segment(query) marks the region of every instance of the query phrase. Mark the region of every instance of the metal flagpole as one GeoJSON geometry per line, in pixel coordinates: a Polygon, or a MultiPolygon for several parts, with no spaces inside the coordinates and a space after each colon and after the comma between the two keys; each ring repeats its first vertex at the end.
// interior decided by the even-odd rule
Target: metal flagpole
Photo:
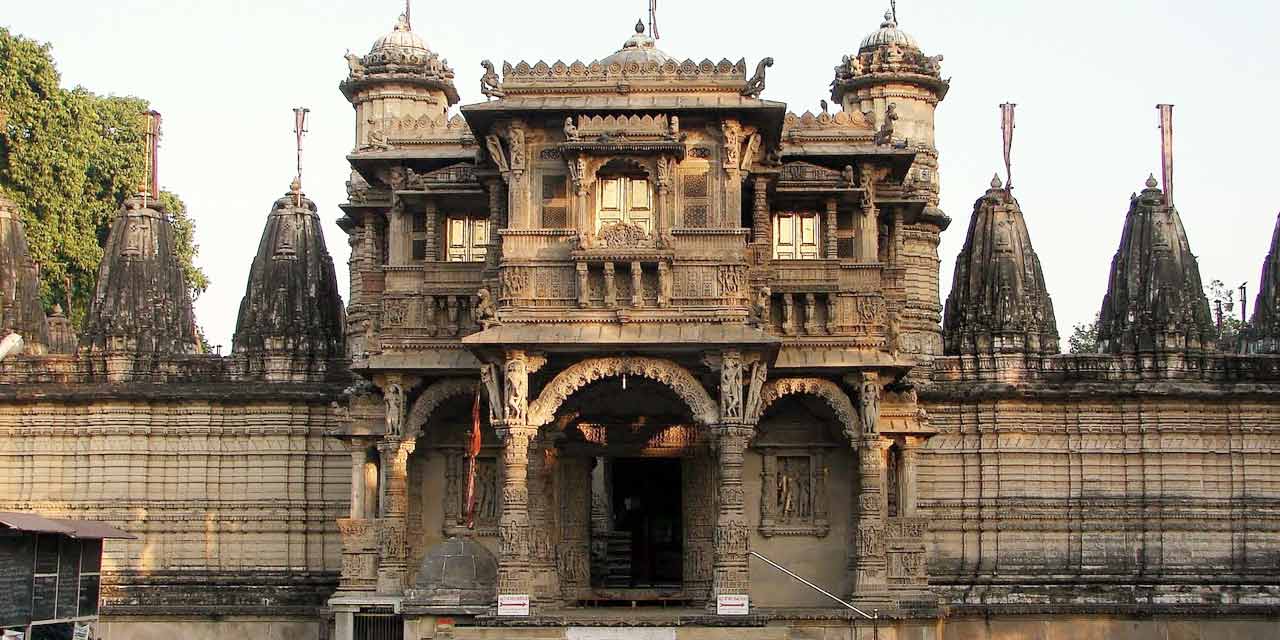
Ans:
{"type": "Polygon", "coordinates": [[[1006,101],[1005,104],[1000,105],[1000,127],[1005,134],[1005,190],[1014,192],[1014,163],[1012,163],[1012,154],[1014,154],[1014,110],[1019,106],[1006,101]]]}
{"type": "Polygon", "coordinates": [[[1166,206],[1173,206],[1173,121],[1173,104],[1160,104],[1156,106],[1160,113],[1160,127],[1162,135],[1162,174],[1166,206]]]}
{"type": "Polygon", "coordinates": [[[405,0],[405,11],[404,13],[407,25],[411,28],[411,0],[405,0]]]}
{"type": "Polygon", "coordinates": [[[658,27],[656,22],[657,0],[650,0],[649,5],[649,18],[650,34],[653,39],[659,39],[658,27]]]}
{"type": "Polygon", "coordinates": [[[304,135],[309,132],[307,124],[309,109],[304,107],[298,107],[293,109],[295,116],[296,156],[296,183],[298,187],[295,196],[295,205],[301,208],[301,176],[302,168],[301,164],[303,140],[304,135]]]}
{"type": "Polygon", "coordinates": [[[891,8],[891,13],[893,21],[895,24],[898,22],[898,18],[896,10],[896,0],[890,0],[891,8]]]}

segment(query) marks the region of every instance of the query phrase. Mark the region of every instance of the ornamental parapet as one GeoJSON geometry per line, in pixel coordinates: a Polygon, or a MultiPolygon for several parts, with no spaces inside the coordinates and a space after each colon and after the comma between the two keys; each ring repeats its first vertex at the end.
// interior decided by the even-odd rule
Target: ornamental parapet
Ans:
{"type": "Polygon", "coordinates": [[[718,64],[706,58],[701,63],[688,59],[682,62],[670,61],[661,63],[656,61],[642,62],[637,61],[605,63],[600,61],[567,63],[560,61],[550,63],[539,61],[531,64],[523,60],[515,64],[504,62],[501,89],[508,95],[543,93],[555,93],[557,89],[571,89],[576,92],[607,91],[616,93],[621,85],[640,90],[649,87],[666,87],[677,84],[680,91],[721,91],[739,93],[745,85],[747,66],[744,58],[735,63],[723,58],[718,64]]]}

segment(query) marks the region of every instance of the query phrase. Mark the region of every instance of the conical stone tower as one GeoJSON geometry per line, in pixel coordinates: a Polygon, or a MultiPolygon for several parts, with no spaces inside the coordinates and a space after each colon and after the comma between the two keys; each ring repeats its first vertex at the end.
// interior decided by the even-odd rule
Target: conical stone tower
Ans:
{"type": "Polygon", "coordinates": [[[1280,353],[1280,216],[1278,216],[1269,251],[1263,265],[1260,289],[1254,304],[1250,325],[1246,332],[1244,345],[1247,352],[1253,353],[1270,354],[1280,353]]]}
{"type": "Polygon", "coordinates": [[[129,353],[139,355],[194,354],[201,350],[195,325],[190,292],[176,254],[172,223],[158,202],[132,198],[125,202],[109,233],[98,275],[97,285],[81,341],[81,349],[96,353],[129,353]]]}
{"type": "Polygon", "coordinates": [[[28,245],[20,212],[13,201],[0,193],[0,338],[12,331],[22,336],[25,344],[23,352],[28,355],[41,355],[46,353],[49,340],[46,317],[40,303],[38,271],[28,252],[28,245]]]}
{"type": "Polygon", "coordinates": [[[1115,354],[1196,352],[1212,348],[1213,328],[1208,302],[1204,294],[1197,262],[1176,209],[1168,204],[1154,177],[1150,177],[1142,193],[1132,198],[1118,251],[1113,260],[1107,292],[1100,313],[1098,329],[1099,346],[1102,352],[1115,354]]]}
{"type": "Polygon", "coordinates": [[[992,181],[991,188],[976,203],[964,244],[957,260],[951,292],[946,303],[944,325],[945,350],[947,355],[975,355],[1005,353],[1048,355],[1059,353],[1059,341],[1052,301],[1045,285],[1041,264],[1033,248],[1020,206],[996,176],[992,181]]]}
{"type": "Polygon", "coordinates": [[[269,379],[301,381],[329,370],[331,362],[344,358],[344,313],[332,259],[326,248],[316,205],[301,193],[300,184],[295,180],[290,192],[275,202],[268,217],[250,273],[245,295],[240,308],[232,352],[244,358],[247,375],[269,379]]]}

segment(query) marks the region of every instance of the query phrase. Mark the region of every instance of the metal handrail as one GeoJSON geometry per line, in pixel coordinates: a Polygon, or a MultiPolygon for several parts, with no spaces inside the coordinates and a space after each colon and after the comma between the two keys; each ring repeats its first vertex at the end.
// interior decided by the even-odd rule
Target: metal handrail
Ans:
{"type": "Polygon", "coordinates": [[[866,613],[791,571],[756,552],[752,551],[749,554],[761,560],[805,585],[869,620],[878,620],[878,610],[874,616],[866,613]]]}

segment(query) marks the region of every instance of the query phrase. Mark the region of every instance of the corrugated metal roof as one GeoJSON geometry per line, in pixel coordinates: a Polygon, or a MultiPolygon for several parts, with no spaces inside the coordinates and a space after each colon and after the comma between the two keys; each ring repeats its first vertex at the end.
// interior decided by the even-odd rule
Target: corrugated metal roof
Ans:
{"type": "Polygon", "coordinates": [[[134,535],[125,532],[100,522],[46,518],[37,514],[13,512],[0,512],[0,524],[16,530],[31,533],[59,534],[82,539],[137,539],[134,535]]]}

